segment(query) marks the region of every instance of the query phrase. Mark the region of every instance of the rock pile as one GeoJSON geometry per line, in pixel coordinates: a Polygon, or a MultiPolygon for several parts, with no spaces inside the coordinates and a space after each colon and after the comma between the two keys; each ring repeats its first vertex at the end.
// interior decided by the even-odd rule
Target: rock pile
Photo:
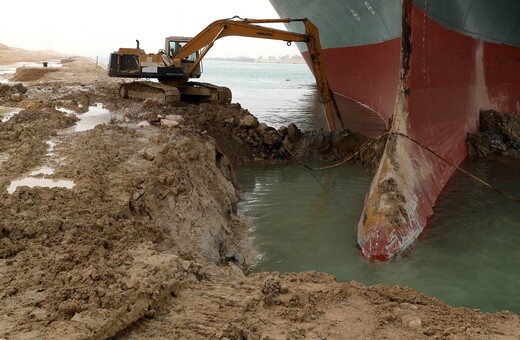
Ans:
{"type": "MultiPolygon", "coordinates": [[[[219,149],[230,158],[232,165],[237,165],[254,161],[259,162],[280,162],[293,160],[304,161],[337,161],[349,156],[366,144],[370,139],[358,133],[347,131],[332,133],[320,130],[303,132],[293,123],[277,128],[271,127],[260,121],[247,110],[243,109],[240,104],[220,105],[210,104],[188,105],[172,108],[166,108],[159,105],[153,106],[143,103],[142,107],[149,112],[145,117],[140,110],[129,114],[131,120],[141,121],[140,125],[146,125],[141,120],[146,117],[148,124],[185,129],[191,129],[202,132],[214,138],[219,149]]],[[[380,145],[370,149],[358,156],[353,160],[374,171],[384,145],[380,145]]]]}
{"type": "Polygon", "coordinates": [[[469,154],[481,157],[490,157],[499,155],[511,158],[520,159],[520,115],[513,113],[502,113],[490,110],[480,112],[480,132],[468,134],[467,140],[469,148],[469,154]]]}
{"type": "Polygon", "coordinates": [[[18,102],[26,98],[25,93],[27,92],[27,88],[20,82],[12,82],[14,83],[0,84],[0,99],[7,100],[15,102],[18,102]]]}

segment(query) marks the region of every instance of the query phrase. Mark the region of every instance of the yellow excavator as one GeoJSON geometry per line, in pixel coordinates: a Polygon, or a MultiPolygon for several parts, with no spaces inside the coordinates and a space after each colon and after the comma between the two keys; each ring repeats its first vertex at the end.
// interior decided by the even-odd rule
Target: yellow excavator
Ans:
{"type": "Polygon", "coordinates": [[[201,61],[214,44],[216,40],[228,36],[238,36],[287,41],[288,46],[293,42],[306,42],[312,64],[312,70],[317,82],[330,130],[335,131],[343,126],[337,107],[327,81],[322,55],[318,29],[309,19],[244,19],[235,17],[230,19],[219,20],[212,23],[193,38],[181,37],[167,37],[165,43],[165,49],[160,51],[156,54],[147,54],[139,46],[139,40],[136,48],[122,48],[110,55],[108,74],[112,77],[139,78],[156,78],[160,82],[146,81],[139,81],[122,83],[120,87],[120,95],[124,98],[135,98],[139,99],[154,98],[175,105],[186,99],[227,104],[231,102],[231,92],[228,88],[206,83],[188,81],[192,78],[199,78],[202,72],[201,61]],[[305,34],[296,33],[262,26],[256,24],[287,23],[296,21],[302,22],[305,27],[305,34]]]}

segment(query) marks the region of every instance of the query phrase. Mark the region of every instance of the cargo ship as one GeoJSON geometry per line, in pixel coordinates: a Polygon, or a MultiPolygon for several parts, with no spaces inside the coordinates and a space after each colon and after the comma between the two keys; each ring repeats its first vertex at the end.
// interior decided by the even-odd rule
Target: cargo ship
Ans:
{"type": "MultiPolygon", "coordinates": [[[[478,130],[480,109],[493,109],[500,112],[520,112],[520,1],[510,0],[269,0],[280,17],[308,18],[318,27],[329,81],[346,127],[374,137],[386,130],[409,136],[458,166],[467,156],[466,134],[478,130]]],[[[438,196],[455,170],[421,146],[400,135],[394,134],[387,138],[384,154],[365,200],[358,227],[358,244],[363,255],[371,260],[385,261],[394,257],[410,246],[426,226],[438,196]]],[[[288,29],[301,32],[297,23],[290,23],[288,29]]],[[[297,45],[304,57],[309,58],[305,46],[297,45]]]]}

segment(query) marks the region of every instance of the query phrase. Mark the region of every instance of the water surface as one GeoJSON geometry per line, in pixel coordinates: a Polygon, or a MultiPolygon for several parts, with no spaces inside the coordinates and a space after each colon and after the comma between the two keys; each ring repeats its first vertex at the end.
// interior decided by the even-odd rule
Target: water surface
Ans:
{"type": "MultiPolygon", "coordinates": [[[[100,124],[108,124],[112,118],[121,118],[118,114],[111,113],[110,111],[104,108],[101,103],[97,103],[89,107],[89,110],[85,113],[75,115],[80,119],[72,127],[60,130],[58,134],[68,134],[72,133],[85,131],[93,129],[96,126],[100,124]]],[[[62,111],[72,114],[76,114],[74,112],[63,108],[56,108],[62,111]]]]}
{"type": "MultiPolygon", "coordinates": [[[[427,295],[440,299],[453,306],[465,306],[491,312],[508,309],[520,314],[520,207],[458,173],[451,179],[439,198],[427,228],[408,252],[388,263],[372,264],[361,257],[356,246],[357,224],[372,176],[357,166],[345,166],[324,172],[311,172],[297,165],[263,167],[244,167],[237,172],[244,192],[239,211],[252,218],[254,243],[262,255],[252,270],[290,272],[317,270],[337,275],[338,280],[347,282],[354,280],[368,284],[386,283],[411,287],[427,295]]],[[[326,126],[319,104],[313,78],[306,65],[262,64],[235,62],[205,62],[204,76],[200,80],[230,87],[234,95],[234,102],[239,102],[267,124],[277,126],[294,122],[303,129],[318,129],[326,126]]],[[[520,193],[520,161],[498,161],[466,161],[463,166],[481,177],[519,197],[520,193]]]]}
{"type": "MultiPolygon", "coordinates": [[[[520,206],[460,174],[453,177],[439,198],[427,228],[410,250],[396,259],[387,263],[370,263],[361,257],[356,246],[357,225],[363,202],[371,181],[371,176],[357,166],[346,166],[323,172],[310,172],[297,164],[271,167],[243,167],[238,174],[245,198],[240,205],[240,212],[252,218],[254,242],[261,255],[252,271],[298,272],[308,270],[322,271],[336,275],[339,281],[355,280],[368,285],[382,283],[411,287],[429,296],[433,296],[453,306],[464,306],[494,312],[507,309],[520,314],[520,206]]],[[[520,197],[520,161],[495,162],[480,160],[464,162],[463,167],[515,195],[520,197]]]]}
{"type": "Polygon", "coordinates": [[[230,88],[233,95],[232,102],[237,102],[257,117],[260,121],[277,128],[282,125],[293,123],[303,130],[326,128],[327,124],[322,109],[316,89],[314,77],[305,64],[288,64],[239,62],[205,61],[203,74],[199,81],[216,84],[230,88]]]}

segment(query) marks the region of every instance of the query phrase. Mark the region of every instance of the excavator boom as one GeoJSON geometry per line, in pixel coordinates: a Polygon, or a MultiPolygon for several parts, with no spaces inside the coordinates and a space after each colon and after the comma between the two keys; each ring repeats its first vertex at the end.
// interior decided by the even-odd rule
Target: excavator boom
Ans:
{"type": "Polygon", "coordinates": [[[197,50],[209,50],[213,45],[216,40],[228,36],[239,36],[266,39],[279,40],[290,42],[294,41],[303,42],[307,41],[307,35],[256,25],[252,23],[286,23],[296,21],[309,21],[306,19],[279,19],[251,20],[245,19],[240,21],[229,19],[224,19],[213,22],[193,38],[183,47],[175,52],[175,59],[181,59],[186,57],[197,50]]]}
{"type": "MultiPolygon", "coordinates": [[[[285,41],[289,44],[293,42],[305,42],[310,55],[312,70],[320,92],[330,130],[335,131],[344,127],[332,93],[329,87],[322,55],[318,29],[309,19],[237,19],[233,18],[215,21],[194,37],[185,42],[178,48],[169,48],[170,44],[167,40],[167,53],[161,53],[154,55],[147,55],[143,58],[144,51],[137,49],[126,49],[127,52],[131,50],[134,54],[139,56],[139,62],[143,59],[152,62],[164,63],[156,76],[162,84],[175,85],[182,95],[182,90],[189,87],[188,78],[195,77],[200,69],[200,64],[202,60],[218,39],[228,36],[238,36],[285,41]],[[262,26],[256,24],[281,23],[296,22],[302,22],[305,27],[305,33],[301,34],[262,26]]],[[[144,74],[144,69],[137,67],[125,72],[120,72],[118,65],[123,63],[113,62],[111,57],[109,76],[138,77],[144,74]]],[[[219,87],[222,99],[211,99],[223,103],[231,100],[231,93],[219,87]]],[[[198,86],[185,93],[195,93],[199,87],[205,91],[215,91],[216,86],[201,87],[200,82],[198,86]]],[[[154,68],[149,66],[145,69],[153,73],[154,68]]],[[[121,94],[132,92],[122,88],[121,94]]],[[[124,57],[120,48],[118,58],[124,57]]],[[[155,91],[161,87],[151,84],[155,91]]],[[[216,95],[212,94],[211,98],[219,98],[218,92],[216,95]]],[[[125,65],[134,66],[127,60],[125,65]]],[[[150,78],[150,72],[145,75],[150,78]]]]}
{"type": "Polygon", "coordinates": [[[339,128],[343,128],[343,123],[333,96],[328,84],[325,67],[321,51],[321,46],[318,29],[309,19],[295,19],[285,18],[283,19],[245,19],[239,20],[227,19],[215,21],[193,38],[183,47],[176,52],[173,59],[173,65],[180,65],[180,61],[196,51],[202,50],[201,54],[194,63],[191,69],[195,69],[209,50],[214,44],[216,40],[228,36],[238,36],[286,41],[288,44],[292,42],[306,42],[311,59],[313,71],[320,93],[325,110],[330,131],[335,131],[339,128]],[[278,23],[287,23],[296,21],[304,23],[305,29],[305,34],[296,33],[262,26],[255,24],[278,23]]]}

